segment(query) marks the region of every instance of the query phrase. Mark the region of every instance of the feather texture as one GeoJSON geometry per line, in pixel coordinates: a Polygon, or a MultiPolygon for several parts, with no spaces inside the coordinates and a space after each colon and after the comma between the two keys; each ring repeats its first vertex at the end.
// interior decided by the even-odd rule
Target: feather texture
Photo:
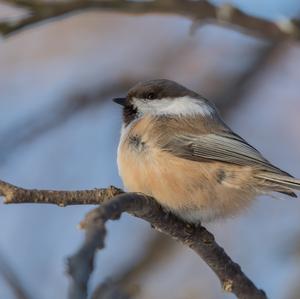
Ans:
{"type": "Polygon", "coordinates": [[[124,103],[124,121],[118,151],[118,166],[125,188],[130,191],[143,193],[155,197],[160,204],[183,219],[190,222],[208,221],[218,218],[234,215],[248,207],[252,201],[257,195],[278,192],[297,197],[293,190],[300,190],[300,180],[295,179],[289,174],[270,163],[260,152],[235,133],[227,126],[219,115],[214,105],[202,96],[170,80],[160,79],[141,82],[134,86],[128,93],[124,103]]]}
{"type": "Polygon", "coordinates": [[[277,167],[273,165],[260,154],[260,152],[250,145],[243,139],[237,135],[231,132],[221,132],[217,134],[209,134],[193,136],[194,135],[175,135],[164,147],[164,149],[171,152],[176,155],[187,159],[196,161],[211,160],[245,166],[251,166],[263,171],[269,172],[291,177],[291,175],[281,170],[277,167]]]}
{"type": "Polygon", "coordinates": [[[229,164],[252,167],[253,171],[253,178],[257,179],[257,184],[262,191],[273,191],[283,193],[293,197],[297,197],[293,190],[300,190],[300,181],[294,178],[288,173],[275,166],[262,156],[262,154],[238,135],[233,132],[227,127],[211,132],[201,132],[200,134],[195,129],[195,134],[190,130],[186,130],[178,127],[177,133],[172,135],[169,139],[164,137],[160,140],[169,140],[165,143],[161,142],[162,149],[178,157],[193,161],[204,162],[213,162],[217,161],[229,164]]]}

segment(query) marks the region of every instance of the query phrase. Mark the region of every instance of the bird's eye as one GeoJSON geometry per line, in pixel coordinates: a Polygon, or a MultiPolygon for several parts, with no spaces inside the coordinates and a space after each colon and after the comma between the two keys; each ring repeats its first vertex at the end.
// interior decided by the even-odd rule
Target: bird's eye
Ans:
{"type": "Polygon", "coordinates": [[[147,99],[151,100],[155,98],[155,97],[154,93],[148,93],[146,97],[147,99]]]}

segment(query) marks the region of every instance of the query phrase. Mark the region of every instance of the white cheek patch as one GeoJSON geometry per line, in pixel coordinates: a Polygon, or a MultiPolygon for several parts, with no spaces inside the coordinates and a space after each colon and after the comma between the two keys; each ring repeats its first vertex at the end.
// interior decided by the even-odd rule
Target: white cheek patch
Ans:
{"type": "Polygon", "coordinates": [[[214,108],[200,99],[196,99],[188,96],[173,98],[165,98],[158,100],[145,100],[141,99],[133,98],[133,104],[137,109],[140,113],[144,114],[163,115],[172,115],[191,116],[199,114],[203,116],[211,116],[215,113],[214,108]]]}

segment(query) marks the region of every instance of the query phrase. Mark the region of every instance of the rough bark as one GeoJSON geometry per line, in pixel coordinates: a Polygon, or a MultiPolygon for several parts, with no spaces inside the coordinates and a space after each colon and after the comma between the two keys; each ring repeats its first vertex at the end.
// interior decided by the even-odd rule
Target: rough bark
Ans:
{"type": "Polygon", "coordinates": [[[231,260],[222,247],[217,244],[212,234],[200,225],[196,226],[186,223],[175,216],[165,211],[153,198],[137,193],[125,193],[121,190],[112,186],[107,188],[79,191],[63,191],[31,190],[20,188],[2,181],[0,181],[0,195],[5,196],[4,203],[42,203],[55,204],[59,206],[64,206],[78,204],[102,204],[88,213],[81,225],[86,232],[85,242],[77,252],[68,261],[68,271],[72,279],[72,284],[70,288],[69,298],[76,299],[87,297],[87,286],[89,278],[94,266],[94,257],[97,249],[103,248],[106,233],[105,224],[108,219],[114,220],[119,218],[123,212],[127,212],[148,222],[156,229],[174,238],[194,250],[217,275],[225,291],[231,292],[241,299],[263,299],[267,298],[264,292],[256,287],[253,283],[242,271],[239,265],[231,260]]]}

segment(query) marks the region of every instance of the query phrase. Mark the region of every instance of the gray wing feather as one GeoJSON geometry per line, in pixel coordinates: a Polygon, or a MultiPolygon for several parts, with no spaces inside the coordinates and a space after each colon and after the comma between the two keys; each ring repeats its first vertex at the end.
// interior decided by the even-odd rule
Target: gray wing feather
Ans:
{"type": "Polygon", "coordinates": [[[287,176],[291,176],[273,165],[262,156],[255,148],[250,145],[243,139],[241,137],[230,131],[223,131],[216,134],[194,135],[178,135],[162,147],[177,156],[187,159],[197,161],[217,161],[239,165],[246,166],[252,166],[260,170],[287,176]]]}

